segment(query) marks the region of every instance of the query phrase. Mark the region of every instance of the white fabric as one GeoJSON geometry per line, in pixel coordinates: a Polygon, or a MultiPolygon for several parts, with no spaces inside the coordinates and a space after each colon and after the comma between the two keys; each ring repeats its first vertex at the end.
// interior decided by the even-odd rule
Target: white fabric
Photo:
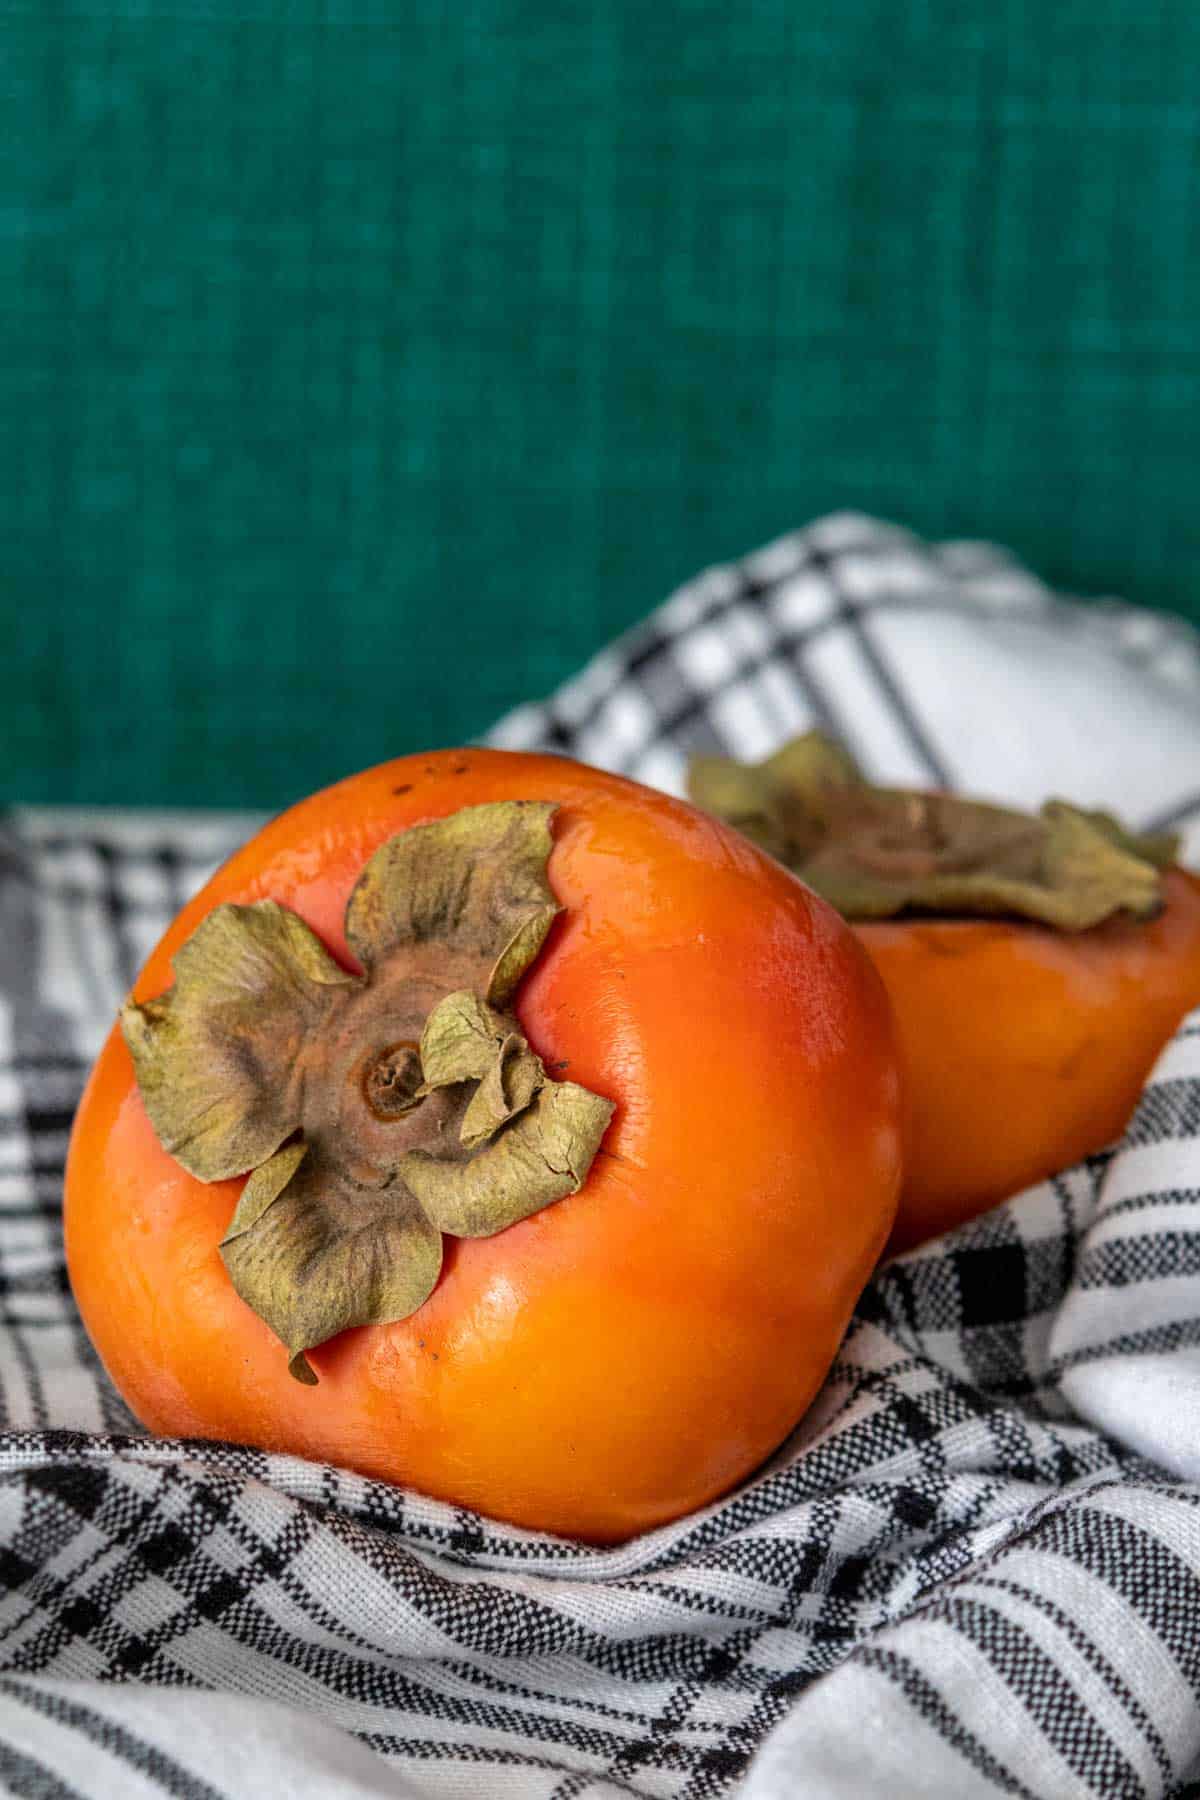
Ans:
{"type": "MultiPolygon", "coordinates": [[[[81,1080],[136,969],[181,901],[250,828],[249,820],[41,811],[19,812],[0,829],[0,1785],[21,1795],[325,1796],[519,1800],[916,1797],[1183,1795],[1200,1776],[1200,1013],[1168,1046],[1121,1144],[876,1274],[818,1402],[768,1466],[726,1500],[620,1549],[602,1552],[509,1528],[345,1472],[237,1446],[152,1441],[138,1431],[91,1354],[64,1283],[59,1213],[66,1134],[81,1080]]],[[[1136,826],[1176,822],[1200,859],[1200,654],[1185,626],[1117,606],[1073,607],[986,545],[925,545],[895,528],[843,514],[696,580],[554,696],[502,721],[494,741],[569,751],[679,791],[687,751],[715,747],[754,756],[814,722],[840,730],[873,773],[1036,802],[1049,790],[1122,807],[1136,826]]]]}

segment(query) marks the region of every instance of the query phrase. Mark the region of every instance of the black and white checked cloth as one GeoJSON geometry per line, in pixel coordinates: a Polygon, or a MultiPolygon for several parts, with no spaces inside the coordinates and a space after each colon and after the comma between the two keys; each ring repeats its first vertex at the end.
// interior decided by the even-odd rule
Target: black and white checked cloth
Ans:
{"type": "MultiPolygon", "coordinates": [[[[23,1796],[480,1796],[490,1800],[596,1800],[632,1796],[1141,1796],[1200,1792],[1200,1014],[1168,1047],[1123,1143],[880,1274],[865,1294],[835,1370],[794,1440],[728,1501],[622,1548],[603,1552],[520,1532],[350,1474],[232,1446],[154,1441],[140,1433],[99,1371],[72,1307],[61,1256],[61,1169],[81,1080],[136,969],[182,900],[255,821],[31,811],[8,816],[0,845],[0,1784],[23,1796]]],[[[553,698],[504,720],[495,743],[559,748],[678,790],[687,749],[717,746],[756,756],[813,722],[838,731],[873,772],[1033,802],[1057,788],[1082,801],[1118,801],[1139,824],[1178,824],[1200,852],[1200,653],[1186,627],[1111,604],[1076,609],[990,547],[921,544],[900,530],[840,515],[696,581],[553,698]]]]}

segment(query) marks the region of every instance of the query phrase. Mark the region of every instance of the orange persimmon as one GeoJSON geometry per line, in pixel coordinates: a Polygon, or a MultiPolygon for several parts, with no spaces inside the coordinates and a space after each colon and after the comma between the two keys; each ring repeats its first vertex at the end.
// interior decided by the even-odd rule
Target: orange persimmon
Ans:
{"type": "Polygon", "coordinates": [[[905,1079],[905,1169],[900,1206],[890,1248],[901,1251],[943,1232],[1115,1141],[1127,1123],[1156,1057],[1185,1013],[1200,1003],[1200,881],[1179,867],[1163,872],[1163,909],[1145,922],[1122,916],[1074,934],[1023,921],[931,918],[860,922],[853,927],[882,976],[893,1005],[905,1079]]]}
{"type": "Polygon", "coordinates": [[[1156,1056],[1188,1009],[1200,1004],[1200,883],[1176,865],[1177,843],[1166,834],[1132,832],[1111,814],[1049,799],[1035,815],[937,790],[904,790],[871,784],[842,745],[810,732],[753,766],[713,755],[694,758],[688,785],[695,802],[740,829],[821,893],[852,925],[885,982],[895,1015],[905,1090],[905,1174],[891,1250],[904,1250],[954,1227],[1115,1140],[1125,1125],[1156,1056]]]}
{"type": "MultiPolygon", "coordinates": [[[[385,915],[363,874],[436,823],[515,803],[544,803],[553,845],[544,869],[560,911],[500,1022],[471,1108],[504,1091],[505,1118],[489,1150],[517,1131],[509,1070],[599,1098],[603,1138],[581,1186],[492,1236],[446,1236],[431,1290],[407,1317],[346,1328],[324,1341],[307,1314],[287,1346],[235,1289],[225,1257],[284,1204],[303,1144],[284,1137],[286,1107],[240,1166],[269,1159],[252,1177],[200,1180],[164,1148],[150,1119],[170,1116],[153,1084],[140,1091],[129,1047],[114,1027],[79,1106],[66,1173],[66,1240],[71,1279],[87,1327],[109,1373],[140,1419],[156,1433],[229,1439],[338,1463],[505,1519],[598,1542],[616,1541],[692,1510],[743,1479],[789,1434],[819,1387],[892,1224],[899,1178],[900,1096],[887,998],[867,955],[834,911],[738,834],[680,801],[558,757],[471,750],[403,758],[346,780],[277,817],[225,865],[173,924],[139,976],[125,1025],[137,1053],[178,1024],[186,970],[201,996],[204,1031],[229,1023],[228,1079],[240,1082],[275,1058],[276,1080],[310,1109],[367,1102],[344,1204],[379,1203],[370,1147],[470,1086],[439,1086],[427,1037],[381,1044],[374,1064],[320,1048],[320,1023],[356,1001],[354,942],[385,915]],[[221,930],[282,932],[316,977],[302,1029],[258,1028],[222,958],[221,930]]],[[[180,1066],[209,1112],[208,1069],[180,1066]]],[[[376,1016],[340,1029],[390,1036],[376,1016]]],[[[328,1151],[319,1150],[306,1194],[311,1199],[328,1151]]],[[[488,997],[504,1011],[506,984],[494,981],[488,997]]],[[[430,1154],[416,1149],[405,1166],[429,1168],[430,1154]]]]}

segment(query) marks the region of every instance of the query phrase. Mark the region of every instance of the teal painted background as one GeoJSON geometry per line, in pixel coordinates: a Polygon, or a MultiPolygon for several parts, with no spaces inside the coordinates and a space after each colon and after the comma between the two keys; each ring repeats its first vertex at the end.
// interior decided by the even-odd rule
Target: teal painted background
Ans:
{"type": "Polygon", "coordinates": [[[5,126],[0,151],[0,362],[4,570],[0,799],[274,805],[389,753],[471,736],[511,703],[546,690],[687,575],[836,506],[864,507],[929,533],[1003,538],[1056,582],[1200,614],[1200,9],[1193,0],[751,0],[725,7],[708,0],[362,0],[0,0],[5,126]]]}

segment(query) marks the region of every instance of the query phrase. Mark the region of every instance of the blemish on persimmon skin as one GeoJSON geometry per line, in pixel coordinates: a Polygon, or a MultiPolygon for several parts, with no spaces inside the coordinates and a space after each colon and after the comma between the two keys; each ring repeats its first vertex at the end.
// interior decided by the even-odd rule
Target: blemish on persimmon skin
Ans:
{"type": "Polygon", "coordinates": [[[1057,1079],[1069,1081],[1075,1079],[1087,1066],[1092,1058],[1097,1055],[1103,1055],[1104,1047],[1101,1039],[1094,1034],[1089,1036],[1059,1062],[1055,1072],[1057,1079]]]}
{"type": "Polygon", "coordinates": [[[394,796],[399,797],[411,792],[413,788],[413,783],[405,783],[395,787],[391,791],[394,796]]]}

